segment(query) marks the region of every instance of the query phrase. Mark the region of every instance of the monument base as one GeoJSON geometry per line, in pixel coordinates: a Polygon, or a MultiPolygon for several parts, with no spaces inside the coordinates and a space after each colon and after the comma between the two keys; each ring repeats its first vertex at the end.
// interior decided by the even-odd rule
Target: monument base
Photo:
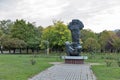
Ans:
{"type": "Polygon", "coordinates": [[[65,61],[65,63],[70,64],[84,64],[84,59],[88,59],[88,57],[86,56],[62,56],[62,59],[66,60],[65,61]]]}

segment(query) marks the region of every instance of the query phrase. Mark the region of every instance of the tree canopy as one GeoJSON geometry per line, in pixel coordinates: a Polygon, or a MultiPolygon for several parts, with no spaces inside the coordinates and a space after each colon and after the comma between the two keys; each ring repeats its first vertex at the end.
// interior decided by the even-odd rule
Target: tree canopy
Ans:
{"type": "Polygon", "coordinates": [[[44,41],[48,41],[51,48],[59,48],[59,47],[63,48],[65,44],[66,41],[71,41],[71,36],[69,35],[71,35],[69,30],[68,30],[66,25],[64,24],[62,23],[64,22],[58,21],[53,24],[55,25],[52,25],[44,29],[42,37],[43,42],[44,41]]]}
{"type": "MultiPolygon", "coordinates": [[[[65,47],[65,43],[66,41],[70,41],[71,43],[71,33],[69,29],[68,30],[68,26],[61,21],[55,21],[54,20],[53,25],[50,25],[44,28],[41,26],[36,26],[34,23],[28,22],[22,19],[20,20],[17,19],[17,20],[13,22],[14,21],[8,20],[1,20],[0,23],[0,37],[1,53],[3,49],[13,50],[18,49],[27,49],[27,53],[28,51],[28,49],[32,49],[32,51],[35,49],[46,49],[46,47],[49,47],[52,51],[56,50],[59,51],[63,51],[65,47]]],[[[86,52],[91,51],[114,52],[120,52],[120,30],[110,31],[108,31],[106,30],[100,33],[96,33],[89,29],[84,29],[79,32],[81,32],[80,37],[80,42],[83,47],[82,49],[83,49],[82,51],[86,52]]]]}

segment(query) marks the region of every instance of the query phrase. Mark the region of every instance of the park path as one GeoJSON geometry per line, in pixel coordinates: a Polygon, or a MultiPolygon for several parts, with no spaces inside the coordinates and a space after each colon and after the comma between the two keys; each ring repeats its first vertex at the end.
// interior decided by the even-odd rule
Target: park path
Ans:
{"type": "Polygon", "coordinates": [[[86,64],[59,64],[55,65],[42,72],[35,76],[27,80],[96,80],[96,78],[91,69],[90,70],[90,65],[86,64]]]}

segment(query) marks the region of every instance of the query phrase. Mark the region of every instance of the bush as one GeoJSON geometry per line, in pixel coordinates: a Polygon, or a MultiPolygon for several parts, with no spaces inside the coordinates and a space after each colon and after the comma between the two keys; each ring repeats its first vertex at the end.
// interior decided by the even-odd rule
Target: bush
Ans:
{"type": "Polygon", "coordinates": [[[120,68],[120,57],[117,62],[117,63],[120,68]]]}
{"type": "Polygon", "coordinates": [[[30,62],[33,66],[34,65],[36,64],[36,61],[33,59],[31,59],[30,62]]]}
{"type": "Polygon", "coordinates": [[[112,63],[112,61],[110,60],[105,60],[107,67],[110,67],[112,63]]]}

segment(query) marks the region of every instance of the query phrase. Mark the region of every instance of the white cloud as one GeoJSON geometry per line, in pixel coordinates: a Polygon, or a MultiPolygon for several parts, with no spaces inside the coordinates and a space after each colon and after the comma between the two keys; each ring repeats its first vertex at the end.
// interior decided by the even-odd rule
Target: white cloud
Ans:
{"type": "Polygon", "coordinates": [[[119,22],[120,20],[120,14],[119,16],[120,10],[120,6],[114,6],[116,7],[109,8],[97,13],[97,15],[96,15],[91,18],[88,18],[90,19],[86,22],[87,24],[86,25],[87,27],[85,28],[89,28],[93,30],[93,31],[100,32],[104,30],[110,30],[119,29],[120,27],[119,28],[120,24],[119,22]]]}
{"type": "Polygon", "coordinates": [[[9,7],[7,8],[11,10],[8,10],[9,14],[7,13],[3,15],[5,15],[4,18],[7,14],[8,18],[9,16],[11,17],[14,16],[12,17],[23,18],[28,18],[29,17],[34,18],[38,18],[36,17],[41,18],[50,18],[51,16],[55,16],[61,13],[64,7],[68,5],[67,3],[64,3],[60,1],[56,0],[45,0],[47,1],[41,0],[22,0],[18,2],[17,3],[14,7],[15,8],[10,9],[9,7]],[[20,17],[17,17],[18,16],[20,17]]]}
{"type": "Polygon", "coordinates": [[[100,0],[102,1],[96,0],[60,0],[1,0],[0,3],[0,20],[3,19],[11,19],[13,20],[18,19],[22,19],[22,18],[28,21],[32,22],[36,22],[37,25],[47,26],[52,24],[52,20],[55,19],[60,19],[64,21],[66,23],[70,22],[72,18],[73,19],[76,18],[81,20],[85,24],[85,28],[89,28],[96,32],[99,32],[105,30],[105,29],[110,30],[118,29],[120,24],[119,22],[120,20],[120,14],[119,16],[120,10],[120,0],[100,0]]]}

